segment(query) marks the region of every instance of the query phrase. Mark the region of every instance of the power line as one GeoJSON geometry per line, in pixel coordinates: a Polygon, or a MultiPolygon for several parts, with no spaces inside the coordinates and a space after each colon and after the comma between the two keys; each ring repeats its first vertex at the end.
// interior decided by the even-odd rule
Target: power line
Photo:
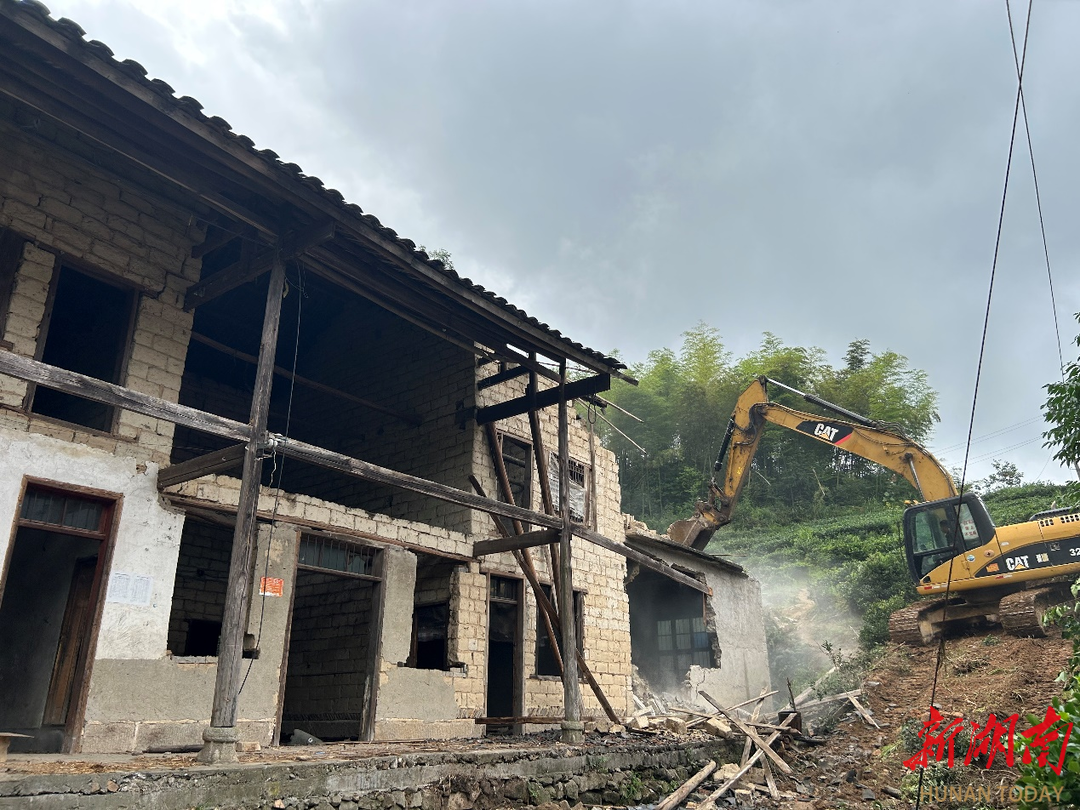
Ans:
{"type": "MultiPolygon", "coordinates": [[[[961,475],[960,491],[964,493],[969,463],[982,369],[984,361],[994,285],[999,255],[1010,173],[1022,96],[1022,80],[1025,63],[1033,0],[1029,1],[1022,53],[1017,66],[1018,83],[1006,166],[988,290],[973,393],[964,462],[961,475]]],[[[944,655],[945,637],[944,626],[950,598],[955,554],[949,561],[942,620],[943,629],[939,640],[930,698],[931,708],[935,703],[940,671],[944,655]]],[[[1013,43],[1014,59],[1016,53],[1015,36],[1009,0],[1005,0],[1010,34],[1013,43]]],[[[926,771],[924,766],[919,772],[918,793],[915,806],[917,810],[921,807],[922,789],[926,771]]],[[[959,528],[960,510],[957,509],[954,531],[959,528]]]]}

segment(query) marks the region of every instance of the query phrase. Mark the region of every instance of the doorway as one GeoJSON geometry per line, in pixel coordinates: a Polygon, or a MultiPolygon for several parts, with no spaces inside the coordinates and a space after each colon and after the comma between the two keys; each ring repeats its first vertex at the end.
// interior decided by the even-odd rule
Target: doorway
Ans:
{"type": "Polygon", "coordinates": [[[28,739],[13,740],[11,750],[51,753],[72,751],[81,723],[81,703],[92,657],[93,629],[103,593],[102,581],[106,543],[112,526],[113,502],[31,484],[23,498],[0,599],[0,729],[28,735],[28,739]]]}
{"type": "Polygon", "coordinates": [[[303,535],[300,543],[290,627],[280,738],[286,744],[297,730],[324,741],[361,740],[370,736],[374,668],[377,640],[381,554],[374,548],[320,536],[303,535]]]}
{"type": "MultiPolygon", "coordinates": [[[[521,580],[491,575],[489,583],[489,614],[486,700],[488,718],[514,718],[523,715],[521,679],[522,620],[521,605],[521,580]]],[[[487,725],[488,734],[513,734],[515,723],[487,725]]]]}

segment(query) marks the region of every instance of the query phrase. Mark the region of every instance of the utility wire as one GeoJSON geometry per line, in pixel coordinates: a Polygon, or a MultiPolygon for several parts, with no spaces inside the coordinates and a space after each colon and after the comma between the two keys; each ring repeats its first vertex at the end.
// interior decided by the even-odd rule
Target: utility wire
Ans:
{"type": "MultiPolygon", "coordinates": [[[[960,493],[964,492],[966,482],[982,369],[984,360],[994,285],[999,255],[1008,187],[1022,97],[1022,83],[1030,25],[1033,0],[1029,0],[1022,52],[1017,68],[1017,88],[1011,132],[992,261],[976,374],[973,392],[965,456],[960,483],[960,493]]],[[[945,646],[945,628],[956,556],[954,539],[954,553],[949,562],[942,618],[942,631],[939,639],[930,699],[931,713],[936,700],[936,695],[945,646]]],[[[1005,0],[1010,33],[1015,59],[1016,39],[1009,0],[1005,0]]],[[[922,789],[926,771],[924,766],[919,774],[916,810],[921,807],[922,789]]],[[[959,538],[960,509],[957,508],[952,535],[959,538]]]]}
{"type": "MultiPolygon", "coordinates": [[[[1026,101],[1022,87],[1022,64],[1017,55],[1015,36],[1011,40],[1018,81],[1019,95],[1032,175],[1039,221],[1041,238],[1048,280],[1057,349],[1059,360],[1059,371],[1064,382],[1064,363],[1055,294],[1047,241],[1039,186],[1034,157],[1032,141],[1026,107],[1026,101]]],[[[1025,55],[1027,41],[1025,31],[1025,55]]]]}
{"type": "MultiPolygon", "coordinates": [[[[993,438],[1020,428],[1043,420],[1043,416],[1037,416],[1002,428],[983,435],[974,439],[971,443],[979,443],[988,439],[993,438]]],[[[961,442],[945,447],[935,448],[934,452],[944,454],[948,452],[966,447],[967,442],[961,442]]]]}

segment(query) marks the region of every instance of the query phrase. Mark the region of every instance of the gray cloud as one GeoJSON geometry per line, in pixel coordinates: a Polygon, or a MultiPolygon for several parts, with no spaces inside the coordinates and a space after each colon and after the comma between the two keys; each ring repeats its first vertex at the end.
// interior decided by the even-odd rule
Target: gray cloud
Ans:
{"type": "MultiPolygon", "coordinates": [[[[639,360],[701,319],[718,328],[736,353],[753,348],[766,329],[794,344],[822,346],[837,361],[849,341],[860,338],[907,355],[943,395],[937,447],[954,446],[966,436],[1015,93],[1015,76],[1004,8],[984,2],[873,4],[861,2],[567,2],[281,2],[269,4],[280,20],[252,17],[240,7],[200,27],[193,15],[171,17],[163,0],[143,13],[118,0],[53,0],[54,13],[72,17],[123,56],[131,56],[250,136],[322,178],[404,235],[451,251],[460,270],[582,342],[639,360]]],[[[1017,142],[975,432],[981,435],[1037,417],[1045,383],[1057,375],[1057,353],[1026,147],[1017,142]]],[[[1076,189],[1080,158],[1071,143],[1080,117],[1074,32],[1080,22],[1079,4],[1040,2],[1035,8],[1025,83],[1065,342],[1076,333],[1071,313],[1080,309],[1076,189]]],[[[1037,440],[999,455],[1017,462],[1028,476],[1062,476],[1037,440]]],[[[974,447],[973,458],[1034,438],[1041,426],[1030,424],[974,447]]],[[[973,478],[989,472],[989,457],[973,467],[973,478]]]]}

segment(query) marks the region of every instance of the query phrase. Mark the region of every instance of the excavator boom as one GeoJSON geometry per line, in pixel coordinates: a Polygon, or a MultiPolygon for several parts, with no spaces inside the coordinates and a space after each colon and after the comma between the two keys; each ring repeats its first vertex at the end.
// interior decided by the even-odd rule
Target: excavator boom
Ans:
{"type": "Polygon", "coordinates": [[[935,500],[956,496],[958,491],[950,475],[928,451],[893,428],[762,376],[756,379],[740,396],[735,405],[724,441],[714,467],[715,474],[723,473],[721,481],[711,482],[709,500],[698,504],[693,518],[673,523],[668,532],[671,539],[700,550],[706,546],[717,528],[730,522],[733,511],[747,480],[765,425],[771,423],[790,429],[878,464],[902,476],[919,491],[923,500],[935,500]],[[769,400],[767,385],[772,384],[799,395],[808,402],[842,415],[846,419],[834,419],[797,410],[769,400]]]}
{"type": "Polygon", "coordinates": [[[939,598],[918,602],[893,614],[890,620],[890,638],[899,642],[926,643],[942,633],[947,625],[975,622],[1000,623],[1010,634],[1043,636],[1042,616],[1049,607],[1070,598],[1069,582],[1080,573],[1080,514],[1039,514],[1027,522],[996,528],[982,500],[974,493],[960,494],[948,472],[929,452],[891,426],[867,418],[761,376],[738,398],[716,463],[708,501],[698,503],[693,518],[674,523],[669,529],[670,539],[703,550],[717,528],[730,522],[733,510],[746,483],[765,425],[771,422],[873,462],[901,475],[918,490],[923,501],[904,509],[904,552],[918,593],[939,598]],[[844,418],[835,419],[801,411],[768,400],[768,383],[785,389],[844,418]]]}

